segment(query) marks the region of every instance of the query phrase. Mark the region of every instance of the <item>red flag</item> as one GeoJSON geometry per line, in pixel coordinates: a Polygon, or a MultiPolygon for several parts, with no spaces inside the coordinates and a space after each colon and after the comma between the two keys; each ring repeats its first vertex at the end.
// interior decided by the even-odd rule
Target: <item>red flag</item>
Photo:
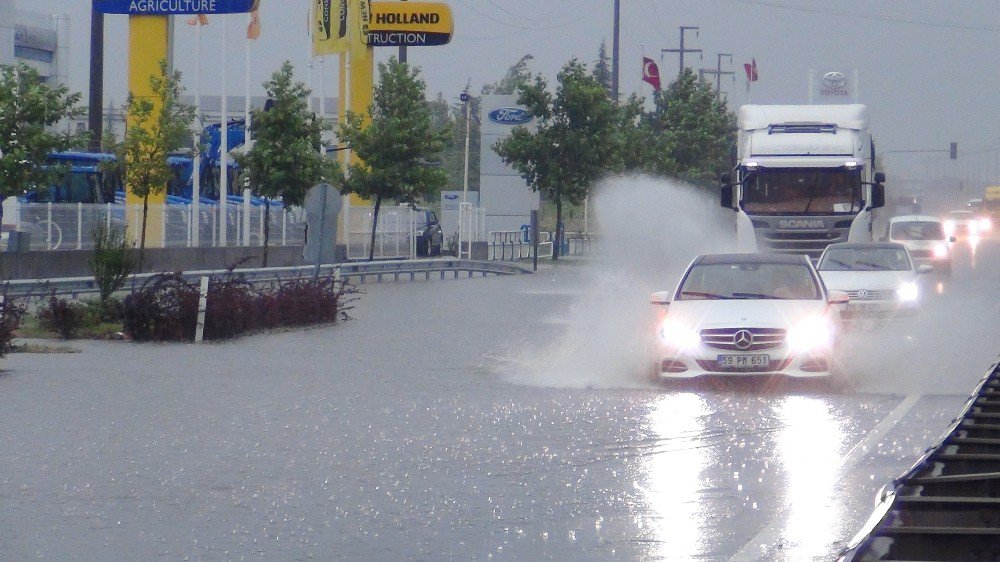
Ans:
{"type": "Polygon", "coordinates": [[[753,58],[751,63],[745,63],[744,67],[748,82],[758,81],[758,73],[755,58],[753,58]]]}
{"type": "Polygon", "coordinates": [[[642,80],[652,85],[655,91],[660,91],[661,87],[660,77],[657,65],[653,60],[643,56],[643,75],[642,80]]]}

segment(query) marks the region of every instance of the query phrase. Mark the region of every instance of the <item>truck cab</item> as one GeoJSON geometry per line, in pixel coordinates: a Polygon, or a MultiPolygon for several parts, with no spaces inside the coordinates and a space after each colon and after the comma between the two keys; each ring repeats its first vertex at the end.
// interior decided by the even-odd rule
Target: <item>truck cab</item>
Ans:
{"type": "Polygon", "coordinates": [[[875,153],[868,127],[865,105],[844,105],[765,106],[749,105],[741,107],[738,117],[737,159],[733,172],[722,177],[721,205],[735,211],[737,237],[743,250],[802,254],[816,259],[830,243],[872,241],[873,211],[884,205],[884,175],[873,170],[875,153]]]}

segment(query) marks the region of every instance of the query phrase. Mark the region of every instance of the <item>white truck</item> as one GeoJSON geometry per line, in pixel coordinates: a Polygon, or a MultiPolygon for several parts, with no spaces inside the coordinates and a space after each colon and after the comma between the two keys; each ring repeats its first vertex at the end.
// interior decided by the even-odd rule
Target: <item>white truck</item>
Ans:
{"type": "Polygon", "coordinates": [[[735,211],[737,240],[743,250],[803,254],[816,259],[830,243],[872,241],[874,210],[885,205],[884,174],[874,170],[875,150],[868,128],[867,111],[863,104],[846,105],[744,105],[739,110],[735,168],[732,174],[722,175],[721,205],[735,211]]]}

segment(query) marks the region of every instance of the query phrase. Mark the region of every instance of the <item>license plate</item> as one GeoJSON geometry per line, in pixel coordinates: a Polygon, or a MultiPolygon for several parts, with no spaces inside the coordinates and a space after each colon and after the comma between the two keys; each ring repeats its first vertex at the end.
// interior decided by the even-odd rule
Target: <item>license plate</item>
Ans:
{"type": "Polygon", "coordinates": [[[880,305],[877,303],[848,303],[846,310],[852,312],[861,313],[874,312],[880,310],[880,305]]]}
{"type": "Polygon", "coordinates": [[[770,364],[769,355],[765,354],[758,354],[756,355],[717,355],[717,362],[720,367],[729,368],[739,368],[766,367],[770,364]]]}

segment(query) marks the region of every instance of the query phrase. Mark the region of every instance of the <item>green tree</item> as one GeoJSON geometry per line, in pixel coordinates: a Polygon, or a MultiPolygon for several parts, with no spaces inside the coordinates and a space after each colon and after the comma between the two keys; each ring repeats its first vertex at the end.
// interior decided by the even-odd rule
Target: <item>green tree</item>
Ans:
{"type": "Polygon", "coordinates": [[[160,74],[149,77],[153,93],[152,97],[138,97],[130,93],[126,107],[127,123],[124,138],[119,147],[118,159],[122,164],[125,183],[132,194],[143,199],[143,205],[140,244],[140,253],[145,249],[146,229],[150,196],[164,193],[172,176],[172,171],[167,162],[168,155],[189,144],[191,124],[194,118],[194,108],[179,101],[183,92],[180,72],[168,73],[166,62],[160,61],[160,74]]]}
{"type": "Polygon", "coordinates": [[[359,160],[351,163],[345,184],[347,191],[375,200],[369,260],[373,259],[377,223],[381,203],[388,199],[411,203],[444,186],[448,177],[439,164],[439,158],[451,135],[447,128],[434,128],[431,111],[425,99],[425,83],[419,76],[419,71],[391,57],[388,62],[378,64],[379,82],[374,90],[373,101],[369,109],[370,120],[363,115],[349,112],[345,121],[339,128],[339,136],[350,148],[359,160]]]}
{"type": "MultiPolygon", "coordinates": [[[[585,199],[593,183],[604,174],[615,170],[616,130],[621,122],[621,111],[609,100],[607,92],[582,63],[574,59],[565,65],[558,76],[558,83],[555,94],[550,93],[543,77],[537,76],[533,84],[520,87],[519,101],[537,120],[537,129],[533,133],[524,127],[516,127],[509,136],[495,145],[495,149],[504,162],[513,166],[525,179],[533,190],[541,192],[555,203],[557,225],[562,225],[563,203],[579,204],[585,199]]],[[[557,236],[552,258],[558,260],[561,230],[557,228],[557,236]]]]}
{"type": "Polygon", "coordinates": [[[720,101],[710,84],[698,79],[691,69],[686,70],[666,89],[654,94],[655,108],[648,117],[648,124],[655,135],[657,152],[670,157],[653,163],[652,168],[658,172],[673,175],[684,180],[703,185],[714,184],[720,173],[729,170],[731,147],[735,141],[735,117],[728,109],[725,101],[720,101]]]}
{"type": "Polygon", "coordinates": [[[0,200],[8,196],[16,195],[49,186],[64,171],[59,168],[45,165],[49,153],[66,150],[85,142],[85,138],[77,134],[55,132],[52,128],[63,119],[79,116],[83,109],[78,107],[80,93],[71,94],[65,86],[51,87],[42,80],[38,72],[22,63],[16,65],[0,67],[0,200]]]}
{"type": "Polygon", "coordinates": [[[598,82],[603,86],[610,96],[612,93],[613,79],[610,59],[608,55],[605,41],[602,41],[598,55],[598,59],[594,62],[593,75],[598,82]]]}
{"type": "MultiPolygon", "coordinates": [[[[442,166],[448,177],[447,188],[459,190],[463,188],[465,169],[466,109],[465,102],[453,106],[439,93],[437,98],[429,103],[432,115],[433,127],[438,130],[447,127],[452,131],[448,143],[441,155],[442,166]]],[[[477,118],[481,99],[471,95],[468,102],[469,108],[469,191],[475,191],[479,189],[480,128],[477,118]]]]}
{"type": "Polygon", "coordinates": [[[519,88],[530,85],[532,81],[532,76],[527,63],[534,59],[531,54],[526,54],[516,63],[509,68],[505,76],[500,81],[490,84],[483,85],[482,92],[485,95],[512,95],[518,93],[519,88]]]}
{"type": "Polygon", "coordinates": [[[263,265],[267,268],[271,199],[281,198],[285,206],[301,205],[309,188],[317,183],[326,182],[340,187],[342,176],[340,167],[334,159],[327,158],[319,153],[322,132],[330,128],[322,122],[309,110],[307,102],[312,92],[302,83],[294,81],[292,64],[286,61],[264,86],[270,101],[268,109],[254,111],[251,126],[253,145],[247,153],[236,158],[253,193],[263,198],[265,205],[263,265]]]}

